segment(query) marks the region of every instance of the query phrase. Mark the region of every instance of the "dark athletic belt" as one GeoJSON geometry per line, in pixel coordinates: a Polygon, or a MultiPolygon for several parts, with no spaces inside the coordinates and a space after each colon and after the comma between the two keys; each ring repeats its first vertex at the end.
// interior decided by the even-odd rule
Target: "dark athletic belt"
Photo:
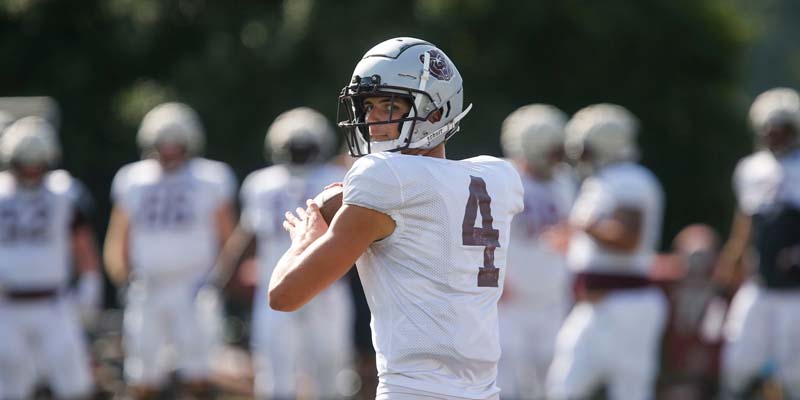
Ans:
{"type": "Polygon", "coordinates": [[[1,292],[3,297],[10,300],[18,301],[41,300],[53,298],[57,296],[59,292],[59,289],[49,289],[25,290],[4,290],[1,292]]]}
{"type": "Polygon", "coordinates": [[[653,284],[651,280],[644,276],[615,274],[592,272],[580,272],[575,275],[574,282],[575,289],[580,290],[602,290],[606,291],[611,290],[621,290],[636,289],[648,287],[653,284]]]}

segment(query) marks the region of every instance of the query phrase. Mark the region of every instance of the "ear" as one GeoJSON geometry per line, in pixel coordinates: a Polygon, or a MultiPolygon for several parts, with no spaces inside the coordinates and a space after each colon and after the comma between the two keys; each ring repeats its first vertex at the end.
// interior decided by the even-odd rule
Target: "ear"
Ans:
{"type": "Polygon", "coordinates": [[[435,123],[440,121],[442,116],[442,112],[441,108],[431,113],[432,114],[428,117],[428,121],[432,123],[435,123]]]}

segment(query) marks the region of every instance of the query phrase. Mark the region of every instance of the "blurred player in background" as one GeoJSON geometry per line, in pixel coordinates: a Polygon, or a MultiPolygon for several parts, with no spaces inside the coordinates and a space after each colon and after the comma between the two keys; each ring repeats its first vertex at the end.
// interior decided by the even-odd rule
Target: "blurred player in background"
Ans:
{"type": "Polygon", "coordinates": [[[102,288],[94,233],[82,208],[78,204],[79,190],[74,179],[64,170],[52,171],[60,156],[60,149],[55,130],[47,121],[38,117],[26,117],[17,121],[7,129],[0,140],[0,157],[8,170],[0,173],[0,322],[0,399],[31,399],[39,375],[46,377],[50,388],[56,397],[66,399],[90,398],[94,391],[87,348],[79,317],[73,306],[85,314],[93,314],[98,309],[102,288]],[[68,289],[74,266],[77,271],[76,286],[68,289]]]}
{"type": "Polygon", "coordinates": [[[463,107],[462,77],[446,55],[430,43],[414,38],[394,38],[378,44],[364,55],[340,96],[340,110],[347,114],[340,124],[345,130],[351,154],[360,157],[349,171],[343,183],[343,205],[328,228],[315,203],[309,201],[307,209],[298,208],[297,216],[288,212],[284,224],[293,242],[276,267],[270,282],[269,302],[273,308],[286,311],[296,310],[357,265],[372,315],[373,340],[377,356],[379,382],[377,400],[421,399],[497,399],[496,370],[500,355],[497,304],[503,289],[512,216],[523,209],[523,190],[519,176],[510,164],[493,157],[483,156],[457,161],[445,159],[445,142],[459,130],[459,123],[471,107],[463,107]]]}
{"type": "Polygon", "coordinates": [[[558,335],[556,354],[548,376],[548,395],[555,399],[587,398],[605,384],[610,399],[649,399],[654,397],[654,386],[659,364],[659,345],[667,315],[667,304],[663,293],[650,282],[648,278],[661,231],[664,202],[661,185],[651,172],[637,163],[638,149],[636,144],[637,122],[632,114],[620,106],[609,104],[596,104],[578,111],[566,126],[567,154],[576,161],[580,174],[591,175],[584,180],[570,216],[570,223],[575,231],[569,245],[567,263],[576,275],[574,284],[577,303],[573,308],[558,335]]]}
{"type": "Polygon", "coordinates": [[[800,150],[798,150],[800,122],[800,98],[795,90],[785,88],[775,88],[759,95],[751,106],[749,117],[757,138],[758,151],[739,162],[732,178],[738,204],[729,239],[724,248],[717,274],[730,281],[742,267],[754,267],[753,275],[738,291],[733,299],[725,330],[725,345],[723,357],[723,384],[728,397],[741,397],[756,378],[775,379],[782,388],[787,398],[800,398],[800,296],[800,150]]]}
{"type": "Polygon", "coordinates": [[[665,288],[670,301],[671,311],[665,341],[660,398],[672,400],[697,400],[713,398],[718,390],[719,360],[722,338],[722,327],[728,305],[728,299],[711,278],[717,262],[720,248],[720,236],[709,226],[702,224],[692,224],[681,230],[672,241],[672,253],[660,256],[652,277],[665,288]]]}
{"type": "Polygon", "coordinates": [[[207,290],[205,284],[222,243],[229,237],[234,225],[233,203],[236,189],[235,177],[228,165],[199,157],[204,143],[204,133],[198,115],[187,105],[179,103],[166,103],[153,108],[144,118],[139,129],[137,140],[143,154],[151,157],[125,166],[118,171],[112,184],[112,199],[114,204],[107,234],[104,254],[109,276],[118,285],[128,284],[124,320],[125,377],[138,397],[153,397],[166,382],[171,368],[164,358],[172,348],[180,377],[194,395],[200,396],[209,394],[209,362],[216,345],[219,316],[214,290],[207,290]]]}
{"type": "Polygon", "coordinates": [[[519,108],[507,117],[502,126],[501,141],[504,154],[511,159],[521,176],[525,191],[524,210],[513,219],[508,258],[508,268],[503,295],[499,303],[501,344],[503,350],[499,366],[498,383],[505,399],[539,399],[544,397],[544,380],[554,352],[556,335],[570,307],[569,277],[564,254],[568,233],[566,222],[577,189],[575,179],[567,165],[563,163],[564,132],[567,116],[555,107],[542,104],[534,104],[519,108]]]}
{"type": "Polygon", "coordinates": [[[283,313],[269,309],[267,301],[267,290],[272,270],[291,243],[282,226],[285,212],[303,206],[306,199],[313,197],[327,185],[342,180],[345,170],[342,166],[325,164],[325,160],[331,155],[336,143],[333,128],[322,114],[309,108],[302,107],[290,110],[278,116],[268,129],[265,141],[267,156],[275,165],[251,173],[244,181],[241,190],[242,212],[239,225],[226,245],[221,258],[221,271],[229,271],[242,257],[248,247],[255,245],[259,280],[253,307],[253,329],[251,337],[255,372],[255,395],[261,399],[293,399],[300,393],[310,394],[307,389],[300,386],[301,376],[312,379],[315,396],[319,398],[340,398],[345,396],[337,386],[337,378],[348,369],[352,361],[352,302],[347,283],[343,280],[337,281],[296,313],[283,313]]]}

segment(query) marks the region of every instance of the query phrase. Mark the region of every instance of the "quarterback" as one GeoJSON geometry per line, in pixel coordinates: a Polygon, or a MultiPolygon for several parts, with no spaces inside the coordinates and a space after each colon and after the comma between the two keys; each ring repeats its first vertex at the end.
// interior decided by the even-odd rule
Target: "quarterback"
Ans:
{"type": "Polygon", "coordinates": [[[445,142],[458,132],[460,122],[471,107],[464,108],[462,78],[450,59],[437,47],[415,38],[394,38],[378,44],[364,55],[338,99],[346,116],[340,123],[353,156],[361,156],[347,173],[343,185],[343,205],[328,227],[320,216],[318,206],[309,200],[308,207],[286,215],[285,226],[293,243],[277,265],[270,281],[269,302],[272,308],[285,311],[296,310],[342,276],[356,263],[372,315],[371,324],[379,377],[376,399],[499,399],[499,389],[495,383],[500,354],[497,306],[503,288],[511,219],[523,208],[521,180],[511,164],[488,155],[457,161],[445,159],[445,142]]]}

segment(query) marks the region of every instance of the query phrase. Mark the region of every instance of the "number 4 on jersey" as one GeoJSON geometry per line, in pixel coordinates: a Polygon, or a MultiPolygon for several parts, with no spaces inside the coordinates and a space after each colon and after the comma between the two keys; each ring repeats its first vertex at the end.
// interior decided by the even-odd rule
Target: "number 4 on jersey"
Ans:
{"type": "Polygon", "coordinates": [[[478,287],[498,287],[499,275],[499,270],[494,264],[494,257],[496,248],[500,247],[499,238],[499,231],[492,226],[493,218],[491,214],[491,198],[487,191],[485,182],[481,177],[470,176],[471,180],[469,187],[469,197],[467,201],[462,227],[462,244],[470,246],[484,246],[484,254],[483,267],[479,267],[477,282],[478,287]],[[480,228],[475,226],[479,209],[482,219],[482,224],[480,228]]]}

